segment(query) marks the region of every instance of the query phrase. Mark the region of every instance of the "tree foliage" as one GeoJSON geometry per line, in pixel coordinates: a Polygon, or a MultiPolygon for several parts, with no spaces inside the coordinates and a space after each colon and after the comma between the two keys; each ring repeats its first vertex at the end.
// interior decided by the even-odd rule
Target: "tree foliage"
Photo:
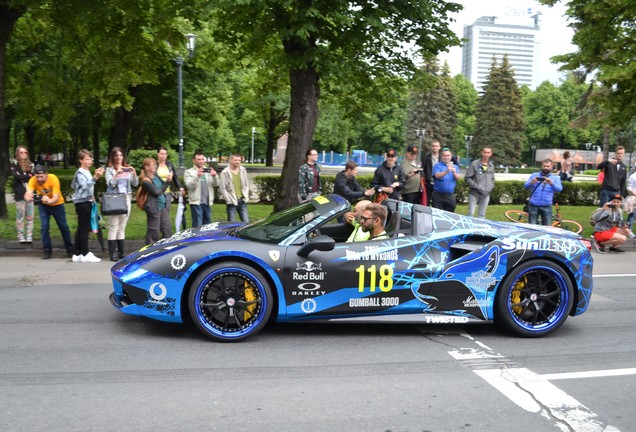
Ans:
{"type": "Polygon", "coordinates": [[[456,36],[449,30],[446,15],[459,9],[458,5],[438,0],[426,2],[413,2],[405,0],[381,0],[371,3],[364,2],[353,5],[347,0],[302,1],[292,2],[285,0],[216,0],[220,27],[216,36],[234,44],[249,53],[259,52],[264,44],[273,39],[280,42],[282,53],[280,66],[289,73],[291,89],[290,123],[289,138],[276,211],[297,203],[297,171],[304,158],[304,153],[311,145],[318,117],[319,82],[328,81],[331,76],[346,76],[351,81],[363,85],[378,77],[407,73],[414,69],[412,53],[406,47],[413,44],[424,52],[435,54],[458,42],[456,36]]]}
{"type": "Polygon", "coordinates": [[[483,87],[483,92],[478,102],[476,113],[476,128],[473,141],[474,148],[481,148],[486,145],[493,149],[494,159],[501,163],[508,165],[517,165],[520,161],[521,152],[526,139],[525,134],[525,123],[520,91],[514,77],[514,73],[505,55],[499,65],[494,58],[491,66],[489,74],[483,87]]]}
{"type": "Polygon", "coordinates": [[[457,123],[457,100],[454,86],[450,77],[448,65],[446,63],[441,71],[437,59],[427,59],[418,73],[421,75],[414,80],[409,98],[409,116],[406,123],[407,131],[407,141],[412,144],[417,144],[419,139],[417,129],[426,131],[423,142],[428,144],[435,139],[439,140],[444,147],[450,147],[455,153],[458,147],[455,130],[457,123]]]}
{"type": "MultiPolygon", "coordinates": [[[[636,15],[636,3],[632,0],[601,0],[597,1],[577,0],[568,0],[567,15],[571,18],[570,25],[574,30],[573,43],[578,47],[578,51],[554,57],[554,61],[564,63],[561,69],[577,72],[583,78],[592,79],[607,91],[599,92],[594,99],[599,105],[606,116],[604,122],[611,126],[621,127],[629,122],[636,111],[636,47],[636,27],[633,22],[636,15]]],[[[559,0],[542,0],[543,4],[555,5],[559,0]]]]}

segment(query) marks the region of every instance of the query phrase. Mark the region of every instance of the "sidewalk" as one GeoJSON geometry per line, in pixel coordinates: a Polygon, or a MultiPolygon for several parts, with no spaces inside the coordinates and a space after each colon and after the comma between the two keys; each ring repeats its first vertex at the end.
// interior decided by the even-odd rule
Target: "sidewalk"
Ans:
{"type": "MultiPolygon", "coordinates": [[[[14,241],[0,240],[0,256],[25,256],[41,258],[43,253],[42,248],[42,241],[36,240],[32,243],[21,243],[16,240],[14,241]]],[[[104,243],[105,251],[103,251],[97,239],[89,239],[89,250],[103,260],[108,261],[108,249],[107,240],[104,238],[104,243]]],[[[52,258],[61,258],[68,259],[62,239],[56,240],[52,239],[53,249],[53,254],[52,258]]],[[[142,248],[145,244],[145,240],[125,240],[125,244],[126,254],[142,248]]]]}
{"type": "MultiPolygon", "coordinates": [[[[0,240],[0,256],[20,256],[42,258],[42,243],[38,240],[30,244],[21,243],[17,241],[12,241],[0,240]]],[[[108,251],[107,240],[104,240],[105,251],[102,251],[100,244],[96,239],[89,239],[89,250],[104,261],[108,261],[108,251]]],[[[53,240],[53,258],[61,258],[68,259],[62,240],[53,240]]],[[[126,254],[141,249],[145,244],[145,240],[130,240],[126,239],[125,244],[126,254]]],[[[632,252],[636,251],[636,238],[634,239],[629,239],[620,247],[628,252],[632,252]]],[[[614,257],[626,254],[612,253],[599,254],[593,248],[592,250],[595,257],[602,255],[610,257],[614,257]]],[[[627,255],[631,257],[632,253],[627,255]]]]}

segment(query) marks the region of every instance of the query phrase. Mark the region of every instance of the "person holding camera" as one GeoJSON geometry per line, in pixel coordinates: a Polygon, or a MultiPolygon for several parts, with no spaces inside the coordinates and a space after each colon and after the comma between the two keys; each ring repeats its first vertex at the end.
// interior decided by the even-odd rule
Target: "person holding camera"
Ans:
{"type": "Polygon", "coordinates": [[[73,244],[71,240],[71,235],[66,218],[64,203],[64,198],[61,192],[60,182],[58,177],[53,174],[49,174],[45,166],[38,165],[33,169],[34,176],[28,182],[24,198],[28,202],[32,202],[39,207],[39,214],[41,226],[41,234],[43,245],[43,259],[50,259],[52,255],[52,244],[49,231],[51,215],[55,220],[57,225],[62,235],[63,241],[69,258],[73,257],[73,244]]]}
{"type": "Polygon", "coordinates": [[[555,193],[562,191],[563,187],[559,176],[552,173],[553,163],[551,159],[546,159],[542,161],[542,171],[531,174],[524,186],[525,189],[531,190],[530,197],[528,203],[528,222],[531,224],[538,224],[540,216],[542,225],[551,225],[552,219],[552,206],[555,193]]]}
{"type": "Polygon", "coordinates": [[[75,251],[72,257],[72,262],[85,262],[92,263],[101,262],[100,258],[96,257],[93,253],[89,251],[89,234],[91,230],[91,216],[93,203],[95,202],[94,191],[94,185],[104,173],[105,169],[102,167],[96,169],[94,174],[91,174],[90,168],[93,164],[93,159],[92,154],[89,150],[83,149],[78,152],[77,159],[80,165],[75,174],[71,187],[74,191],[72,198],[74,204],[78,222],[75,237],[75,251]]]}
{"type": "MultiPolygon", "coordinates": [[[[165,182],[157,173],[157,162],[152,158],[144,158],[142,162],[142,171],[141,186],[147,193],[147,199],[144,206],[147,218],[146,245],[153,244],[159,240],[161,231],[161,227],[167,225],[170,229],[170,218],[169,209],[165,192],[172,182],[173,176],[172,172],[168,173],[165,182]]],[[[170,231],[168,236],[172,235],[170,231]]]]}
{"type": "Polygon", "coordinates": [[[478,205],[478,217],[483,219],[486,215],[486,210],[489,202],[490,193],[494,187],[495,175],[495,171],[494,164],[489,160],[492,156],[493,152],[490,147],[486,146],[481,149],[481,158],[473,161],[467,169],[464,179],[469,188],[468,201],[468,216],[473,216],[478,205]]]}
{"type": "Polygon", "coordinates": [[[219,183],[217,172],[212,168],[205,166],[206,162],[206,158],[202,150],[196,150],[193,156],[193,167],[185,171],[184,176],[185,185],[189,192],[188,197],[192,215],[192,226],[195,227],[202,225],[211,223],[211,207],[214,201],[214,187],[218,187],[219,183]]]}
{"type": "Polygon", "coordinates": [[[606,202],[611,201],[611,197],[617,194],[625,195],[626,182],[627,178],[627,168],[622,161],[625,154],[625,148],[619,145],[615,150],[615,156],[607,161],[603,161],[596,167],[604,173],[604,174],[600,192],[600,204],[601,208],[606,202]]]}
{"type": "Polygon", "coordinates": [[[139,178],[135,169],[127,163],[123,151],[120,147],[114,147],[110,152],[108,164],[105,174],[107,188],[106,193],[121,193],[126,194],[128,211],[124,214],[118,215],[111,215],[107,217],[108,227],[108,243],[110,260],[115,262],[124,257],[125,253],[125,231],[130,213],[132,193],[132,186],[139,186],[139,178]]]}
{"type": "Polygon", "coordinates": [[[393,148],[386,152],[386,159],[381,165],[376,168],[371,185],[376,192],[375,202],[379,203],[388,198],[400,200],[401,191],[405,183],[405,177],[401,166],[397,165],[397,154],[393,148]]]}
{"type": "Polygon", "coordinates": [[[610,201],[604,204],[592,214],[591,219],[594,223],[594,231],[593,235],[598,252],[602,253],[605,252],[605,247],[609,247],[609,252],[617,252],[621,253],[625,251],[619,247],[625,242],[630,231],[626,223],[623,219],[621,205],[623,197],[619,194],[615,194],[610,201]]]}
{"type": "Polygon", "coordinates": [[[416,146],[409,146],[406,151],[405,158],[401,165],[401,167],[405,177],[405,184],[401,192],[402,200],[414,204],[420,204],[422,197],[422,188],[423,184],[422,179],[422,168],[418,164],[418,156],[419,148],[416,146]]]}
{"type": "Polygon", "coordinates": [[[250,184],[248,174],[246,168],[241,165],[243,157],[240,153],[235,153],[230,156],[228,166],[222,170],[219,176],[219,192],[221,197],[226,203],[226,212],[228,221],[236,221],[237,211],[241,222],[249,222],[247,203],[249,200],[250,184]]]}
{"type": "Polygon", "coordinates": [[[456,197],[455,192],[456,182],[460,177],[459,173],[460,169],[458,165],[453,162],[453,155],[449,148],[443,148],[440,154],[440,161],[433,166],[433,176],[434,182],[432,196],[432,207],[451,212],[454,212],[456,207],[456,197]]]}

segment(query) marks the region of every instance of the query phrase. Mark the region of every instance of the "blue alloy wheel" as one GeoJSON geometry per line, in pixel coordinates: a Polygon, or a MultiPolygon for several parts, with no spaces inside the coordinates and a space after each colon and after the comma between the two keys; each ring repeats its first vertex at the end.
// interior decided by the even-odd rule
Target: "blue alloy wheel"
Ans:
{"type": "Polygon", "coordinates": [[[191,286],[188,297],[188,306],[190,314],[195,324],[202,333],[209,337],[219,341],[238,341],[258,333],[266,325],[272,310],[272,294],[268,283],[261,273],[250,266],[236,262],[222,262],[214,265],[199,275],[191,286]]]}
{"type": "Polygon", "coordinates": [[[561,326],[568,316],[573,304],[573,287],[570,279],[563,269],[553,262],[546,260],[532,260],[518,266],[505,278],[500,287],[497,295],[495,320],[505,328],[519,335],[529,337],[539,337],[551,333],[561,326]]]}

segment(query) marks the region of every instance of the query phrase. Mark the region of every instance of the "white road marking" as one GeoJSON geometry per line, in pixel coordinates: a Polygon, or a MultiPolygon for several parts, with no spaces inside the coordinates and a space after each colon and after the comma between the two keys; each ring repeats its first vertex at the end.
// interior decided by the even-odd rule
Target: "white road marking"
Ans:
{"type": "Polygon", "coordinates": [[[548,374],[544,374],[540,375],[543,379],[550,380],[575,379],[586,378],[609,377],[613,376],[636,375],[636,368],[624,368],[626,369],[603,370],[594,371],[578,372],[562,373],[548,374]]]}
{"type": "Polygon", "coordinates": [[[476,343],[481,348],[461,348],[447,352],[475,373],[521,408],[529,412],[538,414],[550,421],[559,429],[563,431],[590,432],[620,432],[617,428],[602,423],[598,415],[569,395],[551,383],[549,379],[561,379],[600,376],[613,376],[621,374],[636,374],[636,369],[622,369],[614,371],[595,371],[579,373],[567,373],[539,375],[526,368],[514,367],[514,362],[475,339],[466,333],[460,335],[476,343]]]}

